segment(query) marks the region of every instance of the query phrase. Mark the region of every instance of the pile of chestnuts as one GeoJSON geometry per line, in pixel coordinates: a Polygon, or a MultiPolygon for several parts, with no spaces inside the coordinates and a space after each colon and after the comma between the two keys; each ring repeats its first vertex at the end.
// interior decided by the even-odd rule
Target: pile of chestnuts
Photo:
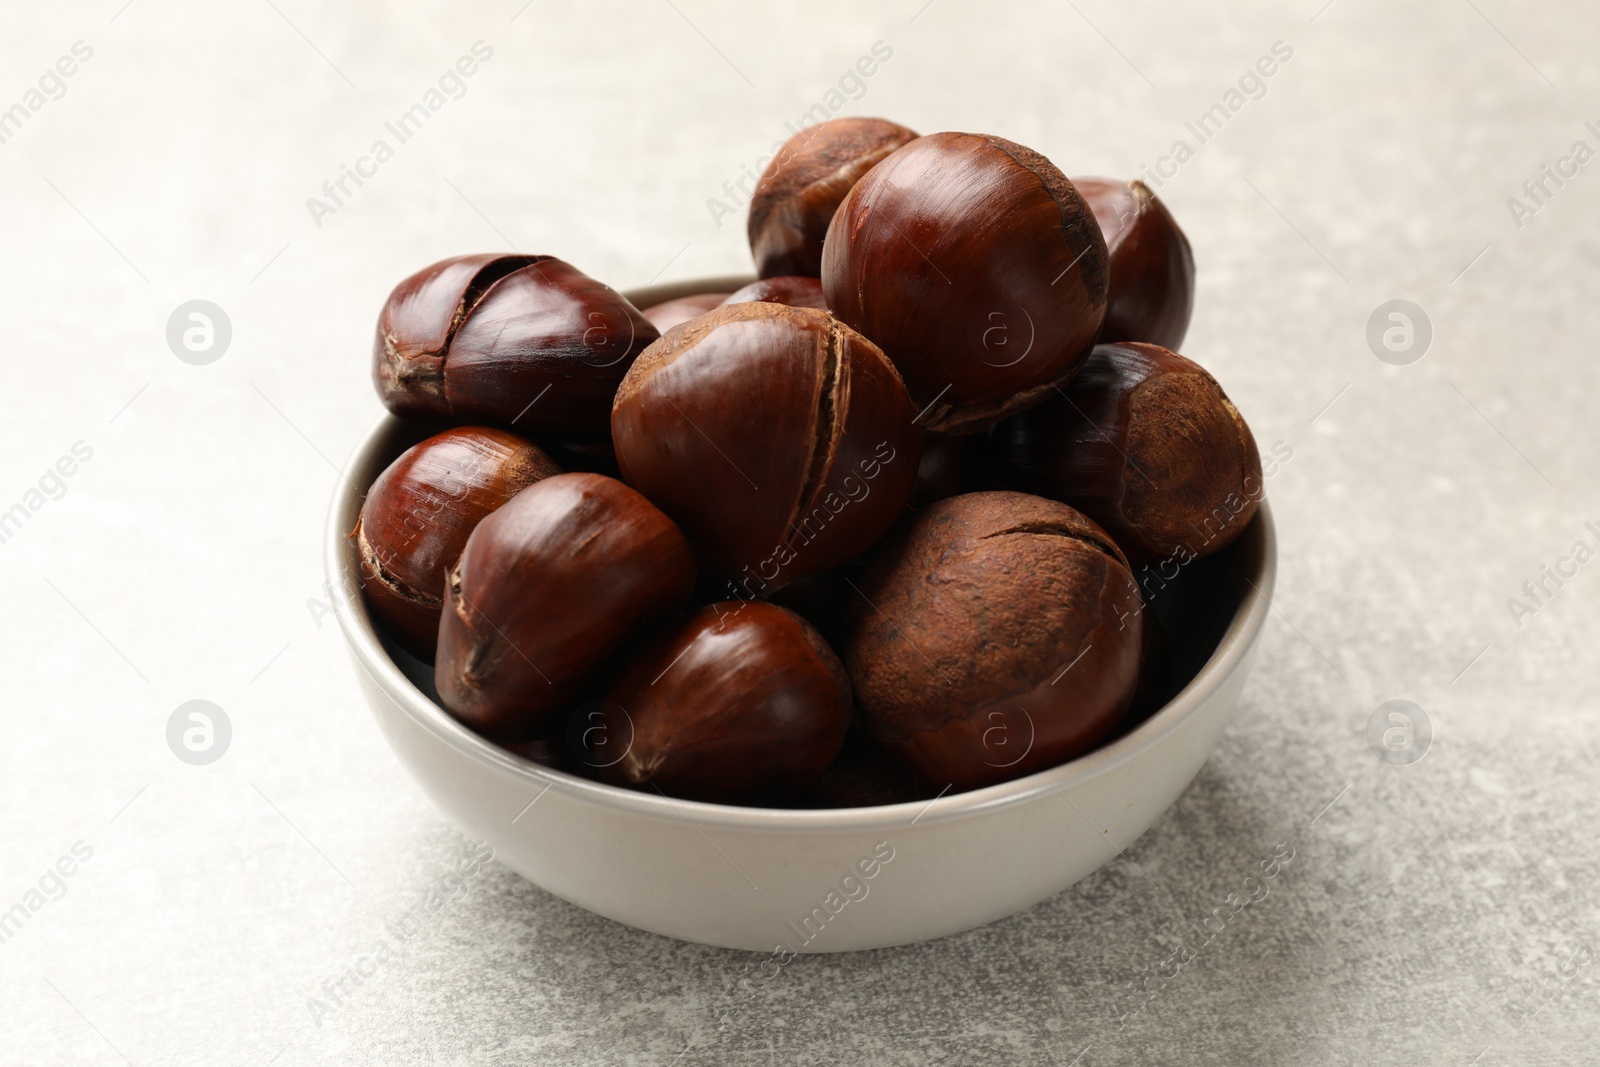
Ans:
{"type": "Polygon", "coordinates": [[[352,537],[368,608],[391,644],[431,667],[439,703],[465,726],[527,758],[614,784],[694,800],[757,805],[860,806],[993,785],[1077,757],[1129,728],[1172,695],[1163,628],[1146,608],[1140,570],[1183,565],[1228,547],[1253,520],[1262,491],[1260,458],[1250,430],[1210,373],[1178,353],[1192,312],[1194,263],[1187,238],[1145,184],[1066,176],[1039,152],[997,136],[947,132],[923,136],[885,119],[839,118],[801,130],[768,165],[751,199],[748,233],[759,279],[733,293],[700,293],[642,309],[564,261],[546,255],[467,255],[435,263],[399,283],[379,315],[372,373],[382,402],[423,437],[375,479],[352,537]]]}

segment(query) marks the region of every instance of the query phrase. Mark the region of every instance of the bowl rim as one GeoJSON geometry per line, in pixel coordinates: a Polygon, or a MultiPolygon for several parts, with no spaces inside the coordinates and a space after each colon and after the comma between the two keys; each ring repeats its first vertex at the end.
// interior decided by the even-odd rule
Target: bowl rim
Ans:
{"type": "MultiPolygon", "coordinates": [[[[933,824],[993,812],[1071,788],[1140,757],[1182,727],[1242,665],[1258,639],[1270,609],[1277,568],[1276,535],[1269,502],[1263,494],[1253,525],[1261,547],[1243,577],[1253,588],[1245,594],[1212,653],[1187,685],[1141,724],[1120,737],[1073,760],[1010,781],[932,799],[866,807],[814,809],[760,808],[688,800],[626,789],[548,768],[505,750],[468,729],[416,687],[384,650],[356,581],[352,544],[342,516],[357,510],[378,470],[379,453],[403,427],[402,421],[386,411],[363,437],[342,470],[330,504],[324,535],[324,568],[336,616],[358,666],[417,724],[460,753],[524,781],[538,794],[556,785],[586,801],[632,815],[690,821],[699,829],[792,833],[865,832],[901,829],[912,823],[933,824]],[[371,471],[359,486],[349,473],[371,471]]],[[[671,286],[693,293],[691,286],[730,281],[719,277],[671,286]]]]}

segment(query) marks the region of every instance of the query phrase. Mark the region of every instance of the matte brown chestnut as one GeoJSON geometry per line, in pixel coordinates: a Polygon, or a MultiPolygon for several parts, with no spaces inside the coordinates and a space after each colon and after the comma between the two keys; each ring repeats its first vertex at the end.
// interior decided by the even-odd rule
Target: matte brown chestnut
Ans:
{"type": "Polygon", "coordinates": [[[1073,178],[1073,184],[1089,204],[1106,240],[1109,264],[1109,295],[1106,313],[1097,339],[1101,342],[1145,342],[1176,350],[1183,343],[1193,308],[1195,266],[1190,243],[1165,206],[1144,183],[1093,177],[1073,178]]]}
{"type": "Polygon", "coordinates": [[[724,305],[746,302],[759,301],[827,310],[820,282],[816,277],[794,276],[780,276],[761,279],[743,287],[731,294],[723,301],[724,305]]]}
{"type": "Polygon", "coordinates": [[[932,433],[971,433],[1040,401],[1078,370],[1102,324],[1107,294],[1106,246],[1090,208],[1059,169],[1036,151],[995,136],[941,132],[917,139],[892,153],[857,182],[834,215],[823,254],[822,285],[833,314],[881,346],[901,372],[918,407],[929,409],[921,424],[932,433]]]}
{"type": "Polygon", "coordinates": [[[380,315],[374,346],[374,380],[382,402],[396,415],[490,422],[533,435],[602,441],[607,433],[611,397],[633,359],[660,335],[656,329],[621,295],[553,256],[473,255],[442,260],[402,281],[390,295],[380,315]]]}
{"type": "Polygon", "coordinates": [[[1247,424],[1213,377],[1195,362],[1159,346],[1143,344],[1098,345],[1084,368],[1060,396],[997,427],[993,440],[997,466],[1009,485],[1071,503],[1105,528],[1135,563],[1174,560],[1181,564],[1227,547],[1250,524],[1264,490],[1259,451],[1247,424]]]}
{"type": "Polygon", "coordinates": [[[361,562],[362,587],[373,613],[410,653],[430,662],[435,655],[445,574],[455,563],[477,523],[529,484],[562,471],[545,452],[526,440],[503,430],[466,426],[439,434],[408,449],[380,474],[368,491],[354,533],[361,562]]]}
{"type": "Polygon", "coordinates": [[[820,310],[755,302],[729,305],[676,327],[638,358],[617,392],[612,418],[615,453],[624,478],[680,524],[687,535],[733,578],[736,597],[761,595],[861,554],[889,529],[905,504],[917,469],[921,439],[909,398],[897,372],[877,346],[820,310]]]}
{"type": "Polygon", "coordinates": [[[496,740],[523,741],[558,733],[565,720],[562,714],[589,674],[631,636],[684,603],[695,581],[690,548],[673,522],[624,483],[597,474],[571,473],[547,478],[528,487],[478,525],[448,578],[434,676],[442,703],[460,721],[496,740]]]}
{"type": "Polygon", "coordinates": [[[863,717],[880,743],[936,788],[971,789],[1032,773],[1088,751],[1111,734],[1133,699],[1139,671],[1141,598],[1125,557],[1103,530],[1066,505],[1022,493],[984,492],[949,498],[923,510],[875,555],[862,591],[872,608],[862,611],[846,657],[863,717]]]}
{"type": "Polygon", "coordinates": [[[798,615],[761,601],[725,601],[664,624],[627,658],[627,665],[591,718],[589,732],[599,731],[619,755],[594,761],[601,777],[614,783],[696,800],[732,803],[779,800],[796,795],[819,778],[840,750],[850,715],[850,683],[842,665],[822,637],[798,615]]]}
{"type": "Polygon", "coordinates": [[[663,302],[644,309],[641,313],[661,334],[680,323],[703,314],[722,304],[728,294],[716,293],[693,295],[663,302]]]}
{"type": "Polygon", "coordinates": [[[789,139],[765,169],[752,195],[747,231],[758,274],[761,278],[789,275],[819,275],[823,244],[834,212],[853,184],[889,153],[918,136],[915,132],[885,119],[842,116],[805,128],[789,139]]]}

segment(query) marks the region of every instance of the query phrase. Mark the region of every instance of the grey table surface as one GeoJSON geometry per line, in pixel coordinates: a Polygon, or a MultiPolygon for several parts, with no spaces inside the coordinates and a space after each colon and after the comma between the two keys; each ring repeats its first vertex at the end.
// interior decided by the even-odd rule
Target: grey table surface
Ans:
{"type": "Polygon", "coordinates": [[[6,334],[0,509],[25,509],[0,547],[6,736],[0,752],[0,908],[25,910],[0,947],[0,1062],[7,1064],[339,1064],[460,1063],[1581,1064],[1598,1062],[1596,807],[1600,478],[1596,476],[1600,251],[1600,16],[1593,4],[1345,0],[1189,5],[1082,0],[1005,6],[962,0],[750,5],[697,0],[604,4],[76,1],[6,8],[0,112],[0,315],[6,334]],[[473,850],[407,779],[366,713],[321,583],[320,526],[343,460],[378,414],[365,363],[376,309],[399,276],[444,254],[511,247],[557,254],[619,287],[747,270],[740,177],[815,106],[937,129],[992,131],[1041,149],[1071,174],[1157,175],[1198,254],[1198,310],[1185,349],[1220,377],[1264,444],[1293,451],[1268,484],[1283,542],[1281,581],[1255,673],[1220,747],[1171,811],[1093,877],[1020,915],[934,944],[798,960],[724,1029],[714,1015],[751,957],[641,934],[578,910],[491,863],[460,884],[444,880],[473,850]],[[335,202],[325,191],[478,42],[491,54],[445,91],[426,125],[335,202]],[[1270,889],[1181,968],[1172,955],[1281,842],[1295,854],[1270,889]],[[174,709],[200,698],[225,710],[232,738],[215,763],[181,763],[166,742],[174,709]],[[209,364],[181,361],[167,342],[168,318],[196,298],[224,309],[232,339],[209,364]],[[1368,743],[1369,720],[1388,700],[1412,701],[1432,740],[1409,766],[1382,763],[1368,743]],[[1369,344],[1369,321],[1390,300],[1412,301],[1410,344],[1369,344]],[[335,1003],[326,990],[383,943],[392,949],[335,1003]],[[865,79],[846,75],[878,43],[891,54],[865,79]],[[1222,104],[1204,141],[1189,125],[1222,104]]]}

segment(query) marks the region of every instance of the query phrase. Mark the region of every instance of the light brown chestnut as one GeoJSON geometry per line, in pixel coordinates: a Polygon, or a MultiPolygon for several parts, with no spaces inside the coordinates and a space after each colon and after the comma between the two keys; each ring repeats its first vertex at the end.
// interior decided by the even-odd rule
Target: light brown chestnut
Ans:
{"type": "Polygon", "coordinates": [[[1190,244],[1166,207],[1142,180],[1129,182],[1096,177],[1073,178],[1073,184],[1092,209],[1107,244],[1109,267],[1109,293],[1106,313],[1097,339],[1101,342],[1144,342],[1177,350],[1186,335],[1193,307],[1195,266],[1190,244]]]}
{"type": "Polygon", "coordinates": [[[1059,169],[1034,150],[995,136],[947,132],[919,138],[891,153],[856,183],[836,212],[825,245],[821,279],[831,313],[880,345],[902,374],[930,433],[966,433],[988,428],[1001,418],[1040,402],[1074,374],[1090,350],[1103,320],[1107,290],[1106,246],[1090,208],[1059,169]]]}
{"type": "Polygon", "coordinates": [[[1140,344],[1098,345],[1083,369],[1060,396],[997,427],[992,441],[998,471],[1009,485],[1070,503],[1105,528],[1136,564],[1173,560],[1180,565],[1228,546],[1250,524],[1264,491],[1260,455],[1248,425],[1213,377],[1195,362],[1159,346],[1140,344]]]}
{"type": "Polygon", "coordinates": [[[917,133],[885,119],[862,117],[839,117],[802,129],[785,143],[763,172],[751,197],[747,231],[759,278],[787,275],[819,276],[823,243],[835,210],[853,184],[893,150],[916,138],[917,133]]]}
{"type": "Polygon", "coordinates": [[[663,302],[644,309],[641,313],[662,334],[680,323],[703,314],[722,304],[728,294],[716,293],[705,293],[692,295],[663,302]]]}
{"type": "Polygon", "coordinates": [[[895,369],[875,345],[822,311],[761,302],[732,304],[676,327],[639,357],[618,390],[611,420],[617,460],[625,480],[677,521],[689,538],[727,573],[736,597],[765,595],[798,578],[830,568],[865,551],[889,529],[905,504],[915,476],[921,439],[911,402],[895,369]]]}
{"type": "Polygon", "coordinates": [[[879,742],[936,788],[970,789],[1022,776],[1084,753],[1109,736],[1133,700],[1139,672],[1141,596],[1125,558],[1107,534],[1077,511],[1054,501],[1013,492],[981,492],[949,498],[922,510],[873,556],[862,591],[871,609],[863,609],[845,655],[863,717],[879,742]]]}
{"type": "Polygon", "coordinates": [[[404,280],[391,293],[380,315],[374,345],[374,380],[381,400],[395,414],[406,417],[488,422],[532,435],[579,440],[603,440],[607,431],[611,398],[632,360],[660,334],[624,297],[557,258],[537,255],[470,255],[440,261],[404,280]]]}
{"type": "Polygon", "coordinates": [[[445,574],[454,565],[477,523],[531,483],[562,472],[549,456],[533,444],[507,431],[481,427],[464,427],[443,432],[408,449],[377,477],[368,491],[353,535],[360,558],[362,587],[370,608],[383,626],[412,654],[430,662],[435,654],[445,574]]]}
{"type": "Polygon", "coordinates": [[[798,615],[762,601],[724,601],[663,624],[624,659],[624,667],[584,726],[599,776],[614,783],[690,799],[728,803],[772,802],[795,796],[818,779],[839,751],[850,718],[850,683],[843,667],[822,637],[798,615]]]}
{"type": "Polygon", "coordinates": [[[808,307],[827,310],[820,282],[816,277],[794,276],[780,276],[756,280],[731,294],[723,301],[723,305],[755,301],[775,303],[798,307],[808,307]]]}
{"type": "Polygon", "coordinates": [[[635,633],[685,603],[695,581],[690,548],[673,522],[624,483],[596,474],[570,472],[534,483],[477,525],[448,578],[434,676],[442,704],[458,719],[493,740],[526,741],[559,733],[568,706],[590,673],[635,633]]]}

